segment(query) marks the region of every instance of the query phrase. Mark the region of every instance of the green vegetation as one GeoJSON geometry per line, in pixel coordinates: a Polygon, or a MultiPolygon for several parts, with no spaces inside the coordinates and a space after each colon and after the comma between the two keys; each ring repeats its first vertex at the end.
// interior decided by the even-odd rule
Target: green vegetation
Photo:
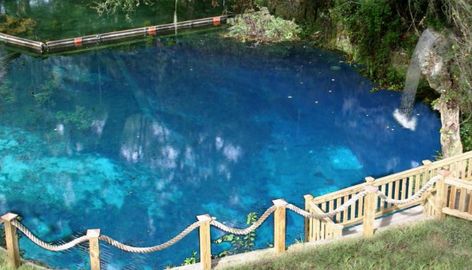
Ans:
{"type": "Polygon", "coordinates": [[[243,42],[250,41],[261,42],[265,43],[272,42],[278,42],[298,40],[301,30],[295,22],[276,17],[270,14],[267,8],[263,7],[258,11],[250,11],[237,16],[231,24],[226,37],[234,38],[243,42]]]}
{"type": "Polygon", "coordinates": [[[86,130],[90,128],[93,120],[93,114],[81,106],[76,106],[75,111],[73,112],[65,112],[61,111],[57,112],[56,116],[57,120],[64,123],[65,124],[69,124],[71,125],[79,130],[86,130]]]}
{"type": "Polygon", "coordinates": [[[102,0],[104,1],[96,2],[95,6],[94,7],[100,15],[114,13],[118,11],[122,11],[126,13],[133,12],[136,8],[137,7],[143,4],[150,5],[154,2],[147,0],[102,0]]]}
{"type": "Polygon", "coordinates": [[[465,121],[461,123],[461,137],[464,149],[464,151],[472,151],[472,120],[469,116],[468,119],[464,120],[465,121]]]}
{"type": "Polygon", "coordinates": [[[17,98],[14,91],[12,89],[11,82],[7,80],[0,85],[0,103],[10,104],[15,102],[17,98]]]}
{"type": "Polygon", "coordinates": [[[190,257],[185,258],[183,264],[181,265],[189,265],[197,263],[199,261],[198,259],[197,252],[195,251],[193,251],[190,257]]]}
{"type": "Polygon", "coordinates": [[[26,19],[20,18],[16,18],[11,16],[5,15],[1,15],[0,13],[0,32],[12,35],[17,35],[26,33],[30,33],[36,25],[36,22],[31,19],[27,18],[26,19]]]}
{"type": "Polygon", "coordinates": [[[429,221],[410,227],[395,229],[380,233],[371,239],[361,239],[349,240],[319,247],[309,251],[287,254],[273,261],[262,262],[258,264],[250,265],[232,269],[246,270],[253,269],[362,269],[470,269],[470,263],[472,259],[472,222],[448,217],[445,221],[429,221]]]}
{"type": "MultiPolygon", "coordinates": [[[[229,255],[246,252],[253,250],[255,245],[256,235],[256,231],[255,231],[243,236],[239,236],[232,234],[226,234],[214,241],[214,243],[219,244],[227,243],[231,245],[230,249],[224,251],[217,255],[217,257],[223,257],[229,255]]],[[[247,215],[246,224],[251,225],[257,221],[258,217],[255,212],[252,212],[247,215]]]]}
{"type": "MultiPolygon", "coordinates": [[[[0,257],[0,270],[13,270],[13,268],[9,267],[8,263],[7,262],[6,254],[5,252],[1,252],[0,257]]],[[[17,270],[39,270],[40,268],[32,266],[33,265],[23,265],[17,270]]]]}
{"type": "MultiPolygon", "coordinates": [[[[416,26],[421,23],[423,27],[433,26],[435,28],[441,28],[446,22],[440,12],[440,8],[435,3],[428,0],[408,1],[396,1],[392,0],[376,1],[363,0],[359,1],[337,0],[327,7],[326,13],[329,18],[330,29],[336,34],[339,30],[345,33],[352,47],[352,59],[363,65],[362,72],[374,80],[382,87],[387,87],[400,90],[403,86],[406,68],[394,63],[394,52],[402,53],[406,58],[402,61],[407,65],[420,33],[416,26]]],[[[320,40],[319,44],[326,41],[320,40]]]]}

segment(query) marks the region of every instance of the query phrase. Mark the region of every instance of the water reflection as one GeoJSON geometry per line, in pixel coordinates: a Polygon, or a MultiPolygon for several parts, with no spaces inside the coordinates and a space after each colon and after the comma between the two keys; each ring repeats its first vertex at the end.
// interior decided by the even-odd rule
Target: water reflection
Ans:
{"type": "Polygon", "coordinates": [[[99,1],[93,0],[0,0],[0,14],[4,14],[15,17],[26,18],[32,19],[36,24],[31,33],[21,33],[20,35],[26,37],[41,40],[48,40],[59,39],[126,29],[173,22],[175,9],[180,21],[220,15],[226,7],[223,0],[219,5],[213,5],[211,1],[179,1],[175,4],[175,0],[160,0],[150,5],[143,4],[139,6],[133,12],[124,12],[119,9],[115,13],[99,15],[95,7],[99,1]]]}

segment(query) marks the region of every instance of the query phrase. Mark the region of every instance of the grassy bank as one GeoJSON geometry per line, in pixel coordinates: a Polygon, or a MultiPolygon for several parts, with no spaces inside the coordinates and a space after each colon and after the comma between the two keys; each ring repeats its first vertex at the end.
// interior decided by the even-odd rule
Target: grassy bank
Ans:
{"type": "Polygon", "coordinates": [[[471,269],[472,253],[472,222],[448,217],[445,221],[431,221],[408,227],[391,230],[377,234],[374,238],[368,240],[362,239],[355,239],[340,243],[322,246],[313,250],[290,254],[282,256],[274,261],[268,261],[236,268],[230,268],[235,270],[264,269],[471,269]]]}

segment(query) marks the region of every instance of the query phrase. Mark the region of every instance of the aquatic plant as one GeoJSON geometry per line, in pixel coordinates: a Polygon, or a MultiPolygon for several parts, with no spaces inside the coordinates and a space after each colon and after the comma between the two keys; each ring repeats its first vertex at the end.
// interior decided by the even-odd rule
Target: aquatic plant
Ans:
{"type": "Polygon", "coordinates": [[[58,84],[56,81],[52,80],[51,81],[47,81],[47,82],[40,86],[39,90],[34,92],[33,95],[34,98],[37,103],[42,106],[45,105],[55,105],[55,103],[52,97],[54,93],[57,88],[58,84]]]}
{"type": "MultiPolygon", "coordinates": [[[[243,236],[239,236],[232,234],[226,234],[219,238],[214,241],[214,243],[219,244],[226,243],[232,245],[229,249],[224,251],[217,255],[219,257],[223,257],[229,255],[250,251],[254,248],[255,244],[256,236],[256,231],[253,231],[248,234],[243,236]]],[[[246,224],[251,225],[257,221],[258,217],[257,213],[252,212],[247,215],[246,224]]]]}
{"type": "Polygon", "coordinates": [[[10,81],[7,80],[3,82],[0,87],[0,101],[1,103],[10,104],[15,102],[16,101],[16,97],[15,93],[13,89],[10,81]]]}
{"type": "Polygon", "coordinates": [[[243,42],[250,41],[269,43],[298,40],[301,29],[294,21],[286,20],[274,16],[270,14],[267,8],[263,7],[258,11],[254,12],[250,11],[238,16],[231,22],[230,21],[231,26],[225,36],[227,37],[234,38],[243,42]]]}
{"type": "Polygon", "coordinates": [[[12,35],[15,35],[29,33],[33,30],[36,25],[35,21],[29,18],[17,18],[7,15],[0,15],[0,32],[12,35]]]}
{"type": "Polygon", "coordinates": [[[76,106],[75,111],[71,112],[66,112],[60,111],[56,113],[56,119],[61,122],[65,124],[69,124],[78,129],[79,130],[86,130],[90,128],[92,124],[93,120],[93,114],[85,108],[81,106],[76,106]]]}

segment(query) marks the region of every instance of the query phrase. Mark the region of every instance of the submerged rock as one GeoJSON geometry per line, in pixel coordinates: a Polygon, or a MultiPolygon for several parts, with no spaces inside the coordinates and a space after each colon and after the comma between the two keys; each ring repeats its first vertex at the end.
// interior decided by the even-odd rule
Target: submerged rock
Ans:
{"type": "Polygon", "coordinates": [[[174,195],[181,196],[170,189],[162,187],[171,184],[163,179],[148,179],[152,176],[145,171],[141,172],[133,172],[112,160],[102,156],[87,154],[60,155],[54,156],[48,154],[46,144],[36,135],[17,129],[1,126],[0,131],[0,179],[0,193],[4,195],[7,201],[19,201],[27,203],[38,203],[44,205],[59,206],[72,209],[82,205],[89,205],[86,209],[102,209],[108,207],[122,208],[130,191],[138,189],[134,186],[150,185],[149,192],[142,194],[143,197],[150,197],[149,201],[153,202],[156,195],[153,191],[153,183],[160,182],[159,201],[149,205],[149,209],[157,209],[167,200],[173,200],[174,195]],[[134,180],[130,179],[129,175],[134,175],[134,180]]]}

